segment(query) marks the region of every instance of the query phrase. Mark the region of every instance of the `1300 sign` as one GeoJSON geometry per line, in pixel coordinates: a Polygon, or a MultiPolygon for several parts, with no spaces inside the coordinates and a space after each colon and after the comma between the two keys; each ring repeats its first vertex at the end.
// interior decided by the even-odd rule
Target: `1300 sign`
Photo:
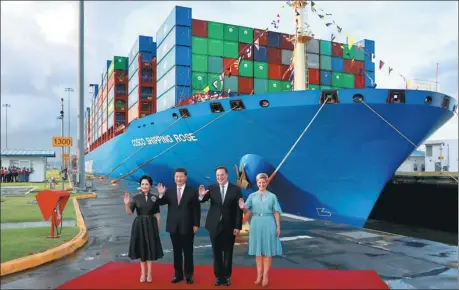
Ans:
{"type": "Polygon", "coordinates": [[[53,137],[52,140],[52,146],[57,147],[72,147],[72,138],[70,137],[53,137]]]}

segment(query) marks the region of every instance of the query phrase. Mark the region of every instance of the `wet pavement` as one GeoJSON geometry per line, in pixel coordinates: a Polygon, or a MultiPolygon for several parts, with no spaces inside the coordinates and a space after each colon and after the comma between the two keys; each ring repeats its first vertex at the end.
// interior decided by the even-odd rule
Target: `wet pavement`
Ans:
{"type": "MultiPolygon", "coordinates": [[[[281,220],[281,236],[283,241],[284,255],[273,260],[273,267],[288,268],[368,269],[374,269],[392,289],[412,289],[416,288],[431,289],[457,289],[457,246],[451,246],[435,242],[370,230],[364,230],[317,220],[303,219],[285,215],[281,220]]],[[[80,200],[80,206],[88,228],[89,238],[87,245],[69,257],[23,272],[1,278],[1,289],[35,288],[46,289],[53,288],[84,274],[110,261],[129,261],[127,255],[131,226],[134,217],[125,215],[123,201],[123,192],[127,189],[133,190],[138,186],[133,183],[121,183],[116,187],[110,186],[108,180],[102,182],[97,181],[97,199],[80,200]]],[[[201,228],[195,237],[195,265],[212,264],[212,256],[209,237],[205,229],[201,228]]],[[[254,258],[247,255],[247,236],[244,234],[238,237],[234,252],[233,265],[255,266],[254,258]]],[[[167,208],[162,206],[161,219],[161,235],[165,256],[159,263],[172,263],[172,246],[169,236],[164,230],[167,208]]],[[[203,204],[201,226],[204,226],[208,206],[203,204]]]]}

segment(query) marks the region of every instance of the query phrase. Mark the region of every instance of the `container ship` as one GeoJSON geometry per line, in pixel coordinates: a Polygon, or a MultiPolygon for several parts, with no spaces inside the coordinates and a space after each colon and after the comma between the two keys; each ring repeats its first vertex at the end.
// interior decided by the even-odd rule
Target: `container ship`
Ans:
{"type": "MultiPolygon", "coordinates": [[[[414,144],[420,144],[451,118],[456,107],[456,100],[441,93],[416,90],[375,89],[375,65],[371,57],[375,51],[375,41],[365,39],[351,45],[314,38],[302,24],[293,36],[279,32],[193,18],[191,8],[176,6],[154,36],[138,36],[128,56],[115,56],[106,62],[99,84],[93,84],[91,104],[86,113],[87,140],[85,162],[87,171],[103,177],[136,181],[145,173],[157,181],[173,187],[173,170],[179,166],[188,169],[188,184],[192,186],[215,184],[215,167],[222,165],[228,167],[230,180],[242,188],[245,197],[256,189],[255,175],[263,171],[271,177],[269,187],[277,196],[285,213],[363,227],[381,192],[396,170],[415,148],[414,144]]],[[[289,2],[302,23],[306,20],[305,1],[289,2]]]]}

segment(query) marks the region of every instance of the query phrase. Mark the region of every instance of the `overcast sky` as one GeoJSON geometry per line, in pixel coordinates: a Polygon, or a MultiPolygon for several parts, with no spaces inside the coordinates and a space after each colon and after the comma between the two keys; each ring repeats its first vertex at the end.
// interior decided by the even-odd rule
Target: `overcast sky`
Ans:
{"type": "MultiPolygon", "coordinates": [[[[76,92],[78,51],[77,26],[78,2],[9,2],[1,2],[1,103],[11,104],[8,113],[8,147],[28,149],[35,148],[51,149],[51,136],[60,134],[60,122],[56,119],[60,110],[60,98],[64,96],[66,107],[68,95],[63,90],[67,87],[75,87],[70,108],[72,121],[71,132],[76,141],[76,117],[77,111],[76,92]]],[[[373,39],[376,43],[376,58],[384,60],[386,64],[394,68],[393,76],[388,76],[387,71],[376,73],[376,82],[380,88],[396,88],[404,86],[398,72],[410,78],[434,81],[437,61],[439,65],[440,91],[457,99],[458,83],[458,2],[427,2],[423,1],[395,2],[325,2],[317,1],[317,7],[332,15],[334,21],[357,40],[363,38],[373,39]]],[[[285,2],[242,2],[236,1],[224,2],[137,2],[85,2],[85,91],[90,83],[99,83],[106,61],[114,55],[127,55],[137,35],[154,35],[175,4],[193,8],[193,18],[217,21],[252,27],[265,28],[280,14],[280,32],[294,32],[294,19],[289,9],[279,10],[285,2]]],[[[458,129],[458,120],[456,115],[430,139],[457,139],[458,129]]],[[[316,38],[329,39],[332,31],[321,22],[316,15],[309,15],[309,21],[316,38]]],[[[1,145],[5,149],[5,110],[1,107],[1,145]]],[[[345,42],[344,35],[335,40],[345,42]]],[[[85,106],[89,106],[88,95],[85,106]]]]}

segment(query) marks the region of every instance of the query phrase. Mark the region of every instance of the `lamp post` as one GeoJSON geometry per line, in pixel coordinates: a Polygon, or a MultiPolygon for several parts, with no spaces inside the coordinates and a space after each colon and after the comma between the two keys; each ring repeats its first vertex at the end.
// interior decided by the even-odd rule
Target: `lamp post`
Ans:
{"type": "MultiPolygon", "coordinates": [[[[68,94],[68,128],[68,137],[71,137],[71,132],[70,128],[71,124],[70,119],[70,93],[75,91],[74,90],[73,88],[65,88],[65,92],[69,93],[68,94]]],[[[70,159],[69,157],[67,168],[70,169],[70,159]]],[[[69,146],[68,151],[69,156],[70,156],[71,146],[70,148],[69,146]]]]}
{"type": "MultiPolygon", "coordinates": [[[[60,119],[61,121],[61,137],[64,137],[64,100],[65,99],[61,98],[61,109],[59,117],[56,119],[60,119]]],[[[61,176],[64,176],[65,165],[64,152],[64,147],[62,147],[62,154],[61,158],[62,158],[61,172],[61,176]]],[[[62,179],[62,190],[64,190],[64,185],[65,181],[63,177],[62,179]]]]}
{"type": "Polygon", "coordinates": [[[10,109],[11,105],[6,103],[1,105],[3,106],[2,107],[6,108],[5,109],[5,134],[6,132],[5,141],[5,149],[9,148],[8,147],[7,138],[8,138],[7,123],[7,112],[9,107],[10,109]]]}

